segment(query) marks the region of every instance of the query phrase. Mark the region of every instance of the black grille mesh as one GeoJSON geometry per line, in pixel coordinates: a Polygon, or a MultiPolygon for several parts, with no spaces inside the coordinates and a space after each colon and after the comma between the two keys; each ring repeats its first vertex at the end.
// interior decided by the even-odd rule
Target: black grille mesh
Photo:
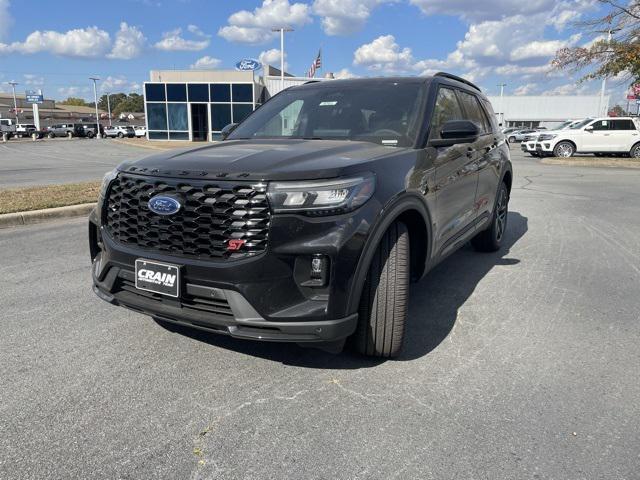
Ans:
{"type": "Polygon", "coordinates": [[[265,186],[246,183],[198,181],[146,177],[121,173],[111,184],[107,196],[104,215],[108,233],[116,240],[126,245],[139,247],[146,250],[181,256],[222,259],[240,258],[266,251],[270,221],[270,215],[265,186]],[[165,216],[156,214],[149,210],[148,203],[151,198],[160,194],[174,196],[183,206],[176,214],[165,216]],[[230,239],[241,239],[246,241],[239,250],[234,252],[227,248],[230,239]]]}

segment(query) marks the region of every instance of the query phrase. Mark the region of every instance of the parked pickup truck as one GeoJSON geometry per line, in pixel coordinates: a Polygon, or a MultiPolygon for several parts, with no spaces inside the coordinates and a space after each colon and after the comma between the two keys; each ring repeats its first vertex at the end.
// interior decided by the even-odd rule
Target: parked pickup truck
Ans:
{"type": "Polygon", "coordinates": [[[0,119],[0,136],[4,136],[6,134],[8,138],[10,138],[15,135],[16,131],[16,125],[14,121],[10,119],[0,119]]]}

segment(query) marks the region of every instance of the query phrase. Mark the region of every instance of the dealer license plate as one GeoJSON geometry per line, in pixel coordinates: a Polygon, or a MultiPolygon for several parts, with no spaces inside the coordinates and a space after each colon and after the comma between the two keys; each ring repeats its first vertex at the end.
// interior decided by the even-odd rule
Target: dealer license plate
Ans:
{"type": "Polygon", "coordinates": [[[180,271],[178,266],[142,259],[137,259],[135,263],[135,285],[137,289],[148,291],[172,297],[179,297],[180,293],[180,271]]]}

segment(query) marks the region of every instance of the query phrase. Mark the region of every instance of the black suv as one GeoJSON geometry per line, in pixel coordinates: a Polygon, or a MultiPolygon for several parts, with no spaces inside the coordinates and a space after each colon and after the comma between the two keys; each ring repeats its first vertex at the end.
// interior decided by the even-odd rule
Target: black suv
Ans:
{"type": "Polygon", "coordinates": [[[152,316],[160,321],[181,324],[246,339],[320,344],[337,350],[348,337],[357,350],[367,355],[389,357],[399,354],[403,340],[410,280],[418,280],[434,266],[469,240],[479,251],[499,250],[505,234],[512,170],[508,149],[489,101],[473,83],[443,72],[429,78],[389,78],[322,81],[289,88],[269,100],[232,131],[224,142],[183,152],[163,153],[135,162],[126,162],[105,176],[96,210],[90,216],[89,232],[94,290],[102,299],[152,316]]]}

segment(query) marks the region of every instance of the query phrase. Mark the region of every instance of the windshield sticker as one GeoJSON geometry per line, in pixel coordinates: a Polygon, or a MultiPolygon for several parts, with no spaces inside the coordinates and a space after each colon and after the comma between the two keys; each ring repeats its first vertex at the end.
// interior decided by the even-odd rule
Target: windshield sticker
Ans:
{"type": "Polygon", "coordinates": [[[398,140],[396,139],[391,140],[387,140],[383,139],[381,141],[383,145],[396,145],[398,144],[398,140]]]}
{"type": "Polygon", "coordinates": [[[319,106],[335,106],[337,103],[337,101],[324,101],[320,103],[319,106]]]}

